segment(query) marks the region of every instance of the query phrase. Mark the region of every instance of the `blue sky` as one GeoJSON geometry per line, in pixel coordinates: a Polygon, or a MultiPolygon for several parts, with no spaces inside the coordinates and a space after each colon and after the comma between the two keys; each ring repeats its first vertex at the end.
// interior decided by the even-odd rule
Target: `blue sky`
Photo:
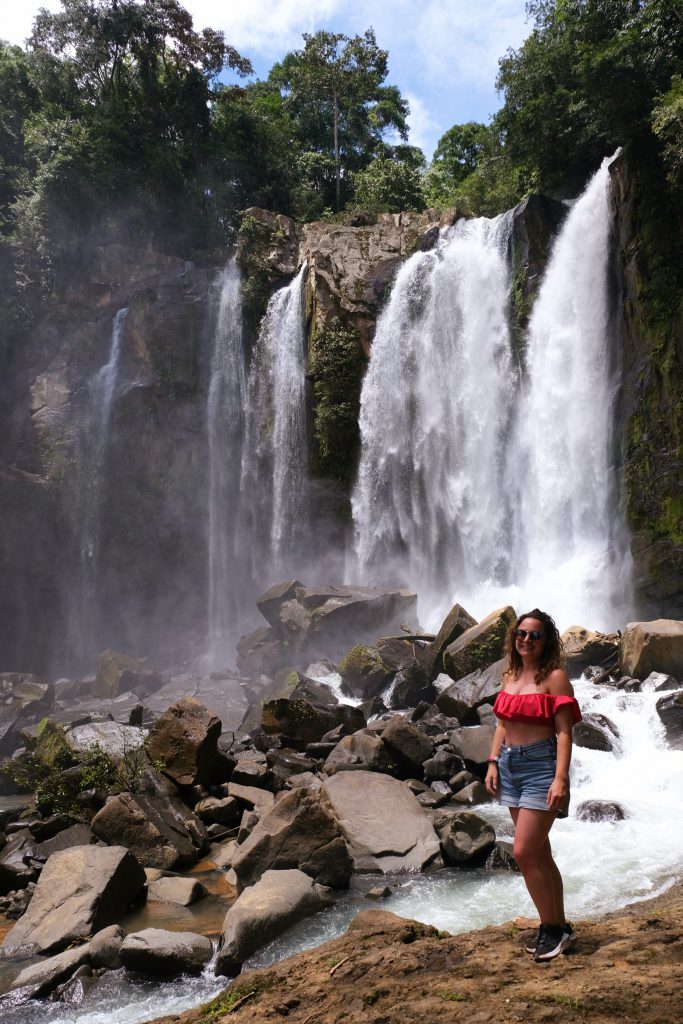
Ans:
{"type": "MultiPolygon", "coordinates": [[[[348,0],[185,0],[183,5],[193,16],[196,28],[210,27],[223,30],[227,40],[253,62],[257,77],[265,77],[273,63],[290,50],[302,46],[301,33],[325,29],[352,35],[374,28],[379,46],[389,51],[389,73],[386,84],[396,84],[411,105],[411,142],[422,147],[429,160],[438,139],[451,125],[471,120],[485,121],[501,106],[495,87],[498,60],[509,47],[517,48],[530,31],[523,0],[348,0]]],[[[34,15],[41,6],[59,10],[59,0],[25,0],[13,5],[4,3],[0,21],[0,37],[22,44],[29,32],[34,15]]]]}

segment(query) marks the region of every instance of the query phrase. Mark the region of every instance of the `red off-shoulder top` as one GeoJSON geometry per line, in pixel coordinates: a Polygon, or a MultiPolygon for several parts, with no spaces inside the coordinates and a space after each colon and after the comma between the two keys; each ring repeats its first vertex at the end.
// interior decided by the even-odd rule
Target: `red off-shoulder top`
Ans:
{"type": "Polygon", "coordinates": [[[493,707],[494,712],[499,719],[520,722],[533,725],[542,725],[554,727],[554,717],[557,711],[564,707],[570,707],[574,725],[583,719],[578,704],[575,698],[564,695],[553,695],[546,693],[513,694],[501,690],[496,697],[493,707]]]}

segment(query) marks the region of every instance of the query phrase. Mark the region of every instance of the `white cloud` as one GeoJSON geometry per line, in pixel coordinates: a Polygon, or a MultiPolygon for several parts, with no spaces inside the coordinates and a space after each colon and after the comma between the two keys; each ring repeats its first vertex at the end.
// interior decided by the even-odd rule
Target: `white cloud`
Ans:
{"type": "Polygon", "coordinates": [[[227,41],[246,56],[253,55],[253,51],[264,57],[280,58],[287,52],[302,45],[301,33],[314,31],[322,26],[329,27],[329,19],[339,14],[344,5],[342,0],[240,0],[185,0],[183,6],[192,14],[195,26],[199,29],[209,26],[223,31],[227,41]]]}
{"type": "Polygon", "coordinates": [[[62,4],[57,0],[40,0],[34,3],[30,2],[14,3],[4,0],[0,20],[0,38],[14,44],[23,46],[26,40],[30,36],[34,19],[40,7],[44,7],[52,11],[58,11],[62,4]]]}
{"type": "Polygon", "coordinates": [[[430,148],[435,133],[439,135],[443,133],[443,129],[437,120],[430,112],[423,100],[411,92],[404,92],[405,98],[409,101],[410,111],[408,119],[410,144],[422,148],[428,160],[431,156],[430,148]]]}

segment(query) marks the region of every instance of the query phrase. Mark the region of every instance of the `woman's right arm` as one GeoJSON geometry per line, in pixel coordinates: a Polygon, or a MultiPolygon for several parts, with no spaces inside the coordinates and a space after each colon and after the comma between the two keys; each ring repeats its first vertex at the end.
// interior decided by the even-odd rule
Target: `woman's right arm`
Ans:
{"type": "Polygon", "coordinates": [[[497,794],[498,788],[498,760],[500,749],[505,737],[505,729],[504,724],[499,723],[494,732],[489,759],[488,769],[486,774],[485,783],[487,791],[493,795],[497,794]]]}

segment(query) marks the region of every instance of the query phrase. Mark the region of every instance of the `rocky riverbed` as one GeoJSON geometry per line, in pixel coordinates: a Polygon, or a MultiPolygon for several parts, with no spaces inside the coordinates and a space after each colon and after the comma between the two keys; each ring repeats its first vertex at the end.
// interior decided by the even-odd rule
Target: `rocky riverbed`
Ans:
{"type": "Polygon", "coordinates": [[[264,970],[245,973],[225,993],[199,1009],[158,1019],[153,1024],[220,1024],[224,1021],[264,1022],[286,1020],[296,1024],[429,1024],[440,1021],[492,1024],[512,1022],[587,1021],[598,1023],[635,1022],[642,1024],[671,1024],[683,1015],[683,881],[661,895],[596,920],[574,921],[578,937],[573,949],[548,964],[535,964],[522,948],[532,922],[518,920],[455,936],[381,911],[366,911],[356,917],[346,935],[264,970]]]}

